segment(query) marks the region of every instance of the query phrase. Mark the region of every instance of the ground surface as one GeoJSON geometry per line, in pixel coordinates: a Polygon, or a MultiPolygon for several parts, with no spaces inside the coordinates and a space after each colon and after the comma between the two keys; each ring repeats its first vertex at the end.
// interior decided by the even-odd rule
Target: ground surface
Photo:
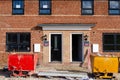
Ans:
{"type": "MultiPolygon", "coordinates": [[[[26,78],[22,77],[11,77],[13,78],[10,77],[11,71],[3,71],[2,67],[0,70],[0,80],[82,80],[82,78],[77,78],[63,77],[57,77],[43,76],[38,77],[34,76],[31,76],[26,78]]],[[[51,67],[37,66],[35,72],[44,71],[65,71],[78,72],[76,73],[80,72],[80,73],[84,72],[86,70],[79,67],[77,68],[71,67],[57,67],[55,68],[51,67]],[[81,72],[80,71],[81,69],[81,72]]]]}
{"type": "MultiPolygon", "coordinates": [[[[28,78],[20,77],[14,77],[10,78],[9,76],[11,72],[9,71],[3,71],[3,69],[0,69],[0,80],[89,80],[91,79],[74,78],[72,78],[66,77],[68,78],[64,77],[52,77],[48,76],[40,77],[39,78],[35,76],[27,77],[28,78]]],[[[45,67],[39,66],[36,68],[36,72],[41,71],[57,71],[55,70],[64,71],[70,71],[75,72],[79,73],[77,72],[81,73],[85,72],[86,74],[88,71],[88,70],[84,68],[80,68],[80,67],[74,69],[73,67],[65,67],[59,68],[45,67]]],[[[113,74],[116,76],[116,79],[112,79],[115,80],[120,80],[120,73],[113,74]]],[[[91,80],[94,80],[92,78],[91,80]]],[[[104,79],[99,79],[102,80],[104,79]]]]}

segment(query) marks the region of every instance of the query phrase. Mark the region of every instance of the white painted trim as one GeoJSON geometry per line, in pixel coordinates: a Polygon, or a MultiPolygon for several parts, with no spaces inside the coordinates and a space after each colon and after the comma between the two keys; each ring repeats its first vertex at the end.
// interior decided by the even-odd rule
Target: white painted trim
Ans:
{"type": "Polygon", "coordinates": [[[43,30],[55,30],[53,31],[58,30],[60,30],[58,31],[63,30],[92,30],[90,29],[96,25],[94,24],[40,24],[37,26],[42,27],[43,30]]]}
{"type": "Polygon", "coordinates": [[[51,62],[51,33],[49,33],[49,62],[51,62]]]}
{"type": "Polygon", "coordinates": [[[91,30],[91,28],[90,27],[86,27],[82,26],[83,27],[71,26],[67,27],[63,26],[57,26],[59,27],[53,26],[48,26],[50,27],[45,26],[44,28],[43,26],[43,30],[91,30]]]}
{"type": "Polygon", "coordinates": [[[72,62],[72,33],[70,33],[70,62],[72,62]]]}
{"type": "Polygon", "coordinates": [[[84,59],[84,52],[83,54],[84,50],[84,42],[83,35],[85,34],[81,33],[76,33],[78,32],[74,33],[70,33],[70,62],[73,62],[72,57],[72,34],[82,34],[82,51],[83,55],[82,55],[84,59]]]}
{"type": "Polygon", "coordinates": [[[61,60],[63,61],[63,34],[62,33],[58,33],[54,32],[56,33],[52,32],[54,33],[49,33],[49,62],[51,62],[51,34],[61,34],[62,41],[61,45],[62,43],[62,52],[61,50],[62,53],[61,59],[62,58],[61,60]]]}

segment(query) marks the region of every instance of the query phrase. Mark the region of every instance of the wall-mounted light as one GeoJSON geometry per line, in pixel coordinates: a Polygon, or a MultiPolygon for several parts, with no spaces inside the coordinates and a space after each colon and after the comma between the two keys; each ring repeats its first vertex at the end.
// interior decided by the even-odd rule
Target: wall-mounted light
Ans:
{"type": "Polygon", "coordinates": [[[41,37],[42,41],[47,41],[47,35],[46,34],[41,37]]]}
{"type": "Polygon", "coordinates": [[[88,35],[85,35],[84,38],[85,41],[89,40],[88,39],[88,35]]]}

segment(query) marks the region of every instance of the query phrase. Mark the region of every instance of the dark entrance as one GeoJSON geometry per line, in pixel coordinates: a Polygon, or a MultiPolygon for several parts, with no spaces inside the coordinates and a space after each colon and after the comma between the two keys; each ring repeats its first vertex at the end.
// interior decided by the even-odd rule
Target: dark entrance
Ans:
{"type": "Polygon", "coordinates": [[[62,39],[61,34],[51,34],[51,61],[62,61],[62,39]]]}
{"type": "Polygon", "coordinates": [[[83,61],[83,57],[82,44],[82,34],[72,34],[72,61],[83,61]]]}

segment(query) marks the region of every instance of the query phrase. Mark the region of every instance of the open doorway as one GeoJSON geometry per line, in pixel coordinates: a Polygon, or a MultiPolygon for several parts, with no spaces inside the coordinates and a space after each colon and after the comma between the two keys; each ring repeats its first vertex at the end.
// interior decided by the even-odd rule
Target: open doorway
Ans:
{"type": "Polygon", "coordinates": [[[82,63],[83,59],[83,44],[82,39],[83,41],[82,36],[82,34],[72,34],[72,40],[71,38],[72,42],[72,48],[71,46],[72,50],[72,55],[71,59],[72,57],[72,62],[77,61],[81,61],[82,63]]]}

